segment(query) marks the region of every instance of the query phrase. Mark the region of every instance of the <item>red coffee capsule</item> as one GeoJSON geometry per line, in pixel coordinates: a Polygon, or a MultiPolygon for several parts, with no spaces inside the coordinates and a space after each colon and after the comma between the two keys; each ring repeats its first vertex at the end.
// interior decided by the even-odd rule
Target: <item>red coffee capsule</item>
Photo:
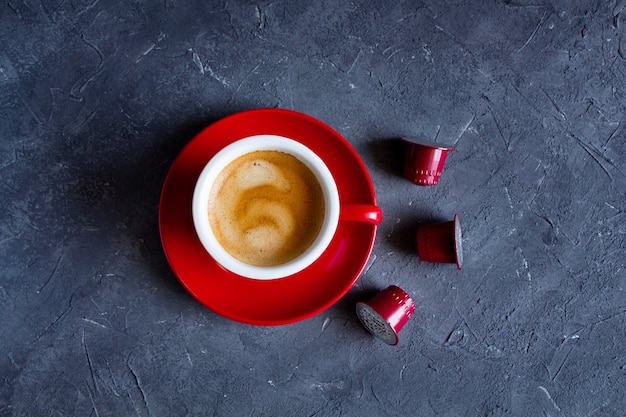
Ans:
{"type": "Polygon", "coordinates": [[[401,138],[406,142],[406,146],[404,166],[404,177],[415,184],[423,186],[436,185],[442,173],[448,153],[456,148],[455,147],[418,138],[401,138]]]}
{"type": "Polygon", "coordinates": [[[455,214],[452,221],[423,225],[418,228],[416,240],[417,242],[417,252],[420,259],[427,262],[448,263],[456,263],[458,269],[461,270],[463,262],[462,243],[462,235],[459,215],[455,214]]]}
{"type": "Polygon", "coordinates": [[[399,341],[398,335],[400,331],[408,321],[415,310],[415,305],[412,299],[405,291],[398,287],[392,285],[379,293],[368,302],[358,302],[356,305],[356,312],[361,322],[368,331],[390,345],[397,345],[399,341]]]}

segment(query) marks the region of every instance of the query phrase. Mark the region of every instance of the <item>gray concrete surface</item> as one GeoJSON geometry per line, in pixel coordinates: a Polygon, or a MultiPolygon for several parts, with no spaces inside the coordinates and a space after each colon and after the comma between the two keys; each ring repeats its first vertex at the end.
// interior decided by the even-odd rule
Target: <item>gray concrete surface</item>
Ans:
{"type": "Polygon", "coordinates": [[[623,0],[591,1],[255,1],[52,1],[8,0],[0,6],[0,416],[351,416],[374,415],[458,416],[624,416],[626,412],[626,4],[623,0]],[[211,312],[187,294],[172,273],[161,249],[157,223],[158,201],[164,178],[180,150],[206,125],[236,111],[259,107],[279,107],[307,113],[334,127],[355,147],[368,167],[385,214],[368,267],[353,289],[337,304],[311,319],[285,326],[257,327],[234,322],[211,312]],[[355,316],[354,305],[393,283],[409,292],[418,306],[397,347],[389,347],[366,332],[355,316]],[[457,145],[437,187],[417,187],[400,177],[397,136],[418,135],[457,145]],[[450,219],[456,212],[462,216],[465,251],[465,268],[419,262],[413,240],[417,224],[450,219]]]}

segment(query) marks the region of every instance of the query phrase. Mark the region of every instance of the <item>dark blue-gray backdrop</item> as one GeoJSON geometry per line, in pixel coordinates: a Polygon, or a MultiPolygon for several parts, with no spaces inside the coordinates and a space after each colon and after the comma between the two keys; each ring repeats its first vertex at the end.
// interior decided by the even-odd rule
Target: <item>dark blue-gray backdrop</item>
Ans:
{"type": "Polygon", "coordinates": [[[347,416],[380,415],[447,416],[623,416],[626,409],[626,3],[622,0],[568,1],[235,1],[6,0],[0,8],[0,414],[20,416],[347,416]],[[356,286],[335,306],[306,321],[281,327],[255,327],[230,321],[201,306],[178,283],[162,254],[157,223],[158,200],[165,175],[181,148],[206,125],[236,111],[260,107],[277,107],[302,111],[331,125],[356,148],[369,170],[385,215],[370,262],[356,286]],[[391,284],[402,286],[413,297],[418,309],[401,334],[400,346],[390,347],[370,336],[355,318],[354,303],[391,284]],[[397,136],[418,135],[457,145],[437,187],[417,187],[400,177],[397,136]],[[451,218],[455,212],[462,216],[465,268],[420,262],[413,251],[416,225],[451,218]]]}

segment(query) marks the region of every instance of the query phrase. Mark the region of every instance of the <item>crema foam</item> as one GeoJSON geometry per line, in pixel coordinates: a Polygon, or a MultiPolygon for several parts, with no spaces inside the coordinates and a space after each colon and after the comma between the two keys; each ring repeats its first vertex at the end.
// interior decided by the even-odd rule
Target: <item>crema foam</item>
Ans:
{"type": "Polygon", "coordinates": [[[242,155],[228,164],[219,174],[211,189],[208,210],[209,222],[215,236],[222,247],[235,258],[245,263],[256,266],[277,266],[293,260],[307,250],[319,234],[325,214],[324,198],[321,186],[312,171],[294,156],[284,152],[269,150],[261,150],[242,155]]]}

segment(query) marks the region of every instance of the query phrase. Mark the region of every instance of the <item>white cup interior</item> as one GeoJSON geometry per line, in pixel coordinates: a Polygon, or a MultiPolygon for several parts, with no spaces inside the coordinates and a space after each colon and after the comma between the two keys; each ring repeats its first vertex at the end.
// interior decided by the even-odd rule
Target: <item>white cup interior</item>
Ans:
{"type": "Polygon", "coordinates": [[[296,141],[285,137],[274,135],[257,135],[238,140],[227,146],[217,153],[207,164],[201,173],[195,186],[192,203],[192,213],[194,225],[201,243],[214,260],[226,269],[238,275],[249,278],[265,280],[287,277],[301,271],[311,265],[326,250],[334,235],[338,224],[340,205],[337,186],[331,173],[323,161],[312,151],[304,145],[296,141]],[[320,232],[310,247],[298,257],[281,265],[265,267],[251,265],[243,262],[230,255],[219,243],[213,232],[209,221],[208,210],[209,196],[214,182],[220,172],[231,162],[240,156],[259,150],[271,150],[284,152],[292,155],[307,166],[314,174],[318,180],[324,196],[325,213],[320,232]]]}

